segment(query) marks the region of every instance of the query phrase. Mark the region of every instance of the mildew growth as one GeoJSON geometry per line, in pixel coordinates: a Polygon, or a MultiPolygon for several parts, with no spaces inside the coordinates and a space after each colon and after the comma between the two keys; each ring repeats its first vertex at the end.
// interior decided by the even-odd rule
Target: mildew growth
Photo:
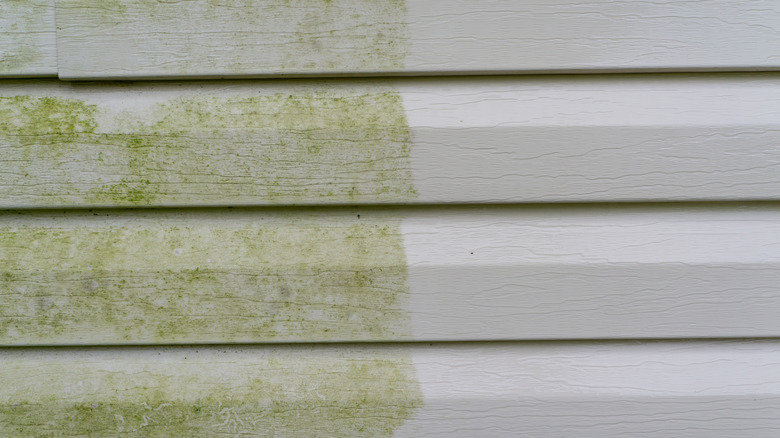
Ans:
{"type": "Polygon", "coordinates": [[[396,349],[390,353],[342,348],[287,350],[251,349],[247,351],[181,350],[110,350],[96,353],[85,351],[42,354],[26,353],[5,355],[0,368],[0,378],[14,384],[0,386],[0,433],[4,436],[115,436],[121,434],[156,437],[161,436],[355,436],[388,437],[422,406],[422,395],[409,357],[396,349]]]}
{"type": "Polygon", "coordinates": [[[54,22],[51,23],[51,29],[47,29],[46,22],[49,14],[45,13],[46,8],[53,7],[48,0],[1,0],[0,5],[0,74],[20,74],[29,70],[37,68],[42,61],[43,53],[36,40],[35,35],[40,33],[45,29],[49,30],[54,33],[54,22]]]}
{"type": "Polygon", "coordinates": [[[0,96],[0,151],[3,155],[0,183],[6,190],[6,206],[100,205],[121,206],[147,205],[316,204],[405,201],[416,197],[410,165],[410,135],[400,95],[388,89],[356,90],[342,88],[293,90],[289,93],[259,95],[253,86],[245,94],[182,96],[139,108],[119,110],[66,97],[0,96]]]}
{"type": "Polygon", "coordinates": [[[168,2],[156,0],[117,1],[59,0],[58,5],[58,22],[62,27],[58,36],[65,70],[85,77],[105,75],[172,76],[257,75],[287,73],[384,72],[404,70],[406,54],[411,46],[406,15],[406,6],[404,0],[194,0],[183,2],[168,2]],[[104,53],[105,56],[77,57],[76,53],[83,53],[85,40],[90,53],[104,53]],[[121,40],[127,51],[120,58],[111,52],[121,40]]]}
{"type": "MultiPolygon", "coordinates": [[[[15,139],[5,137],[50,136],[60,141],[60,146],[69,147],[69,143],[77,139],[77,134],[88,133],[94,133],[96,126],[95,117],[97,110],[96,105],[87,105],[83,101],[53,97],[34,97],[22,95],[9,97],[0,97],[0,131],[3,135],[4,140],[11,142],[15,139]]],[[[17,142],[34,141],[36,139],[19,138],[17,142]]]]}
{"type": "Polygon", "coordinates": [[[275,217],[255,216],[237,221],[229,216],[178,222],[138,219],[120,223],[102,218],[74,223],[62,218],[52,220],[54,227],[25,224],[0,228],[0,345],[52,344],[253,342],[266,341],[396,340],[409,338],[407,269],[399,220],[390,218],[360,219],[338,215],[304,216],[280,213],[275,217]]]}
{"type": "MultiPolygon", "coordinates": [[[[267,6],[254,16],[256,21],[262,20],[264,25],[270,21],[280,28],[279,39],[274,42],[273,51],[265,62],[269,70],[300,72],[344,72],[399,71],[404,69],[406,54],[410,46],[408,32],[406,28],[406,8],[404,0],[323,0],[319,1],[301,0],[266,1],[267,6]]],[[[257,36],[250,41],[245,44],[256,43],[257,36]]]]}
{"type": "Polygon", "coordinates": [[[24,72],[26,68],[36,64],[42,57],[42,53],[38,48],[28,45],[23,44],[19,36],[0,35],[0,43],[4,40],[12,40],[6,43],[5,49],[0,49],[0,73],[17,73],[24,72]]]}

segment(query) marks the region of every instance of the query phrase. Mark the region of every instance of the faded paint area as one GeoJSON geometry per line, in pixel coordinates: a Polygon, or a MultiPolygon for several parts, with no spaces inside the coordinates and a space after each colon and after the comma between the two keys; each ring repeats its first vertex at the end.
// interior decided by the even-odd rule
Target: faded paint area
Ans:
{"type": "MultiPolygon", "coordinates": [[[[1,0],[0,5],[0,74],[21,73],[32,67],[36,67],[43,57],[42,49],[37,45],[33,36],[48,27],[44,23],[48,18],[45,9],[51,7],[48,0],[1,0]]],[[[50,32],[54,32],[53,23],[50,32]]]]}
{"type": "Polygon", "coordinates": [[[3,355],[0,379],[14,384],[0,386],[0,434],[7,436],[113,436],[120,434],[139,436],[319,436],[367,436],[388,437],[422,406],[422,395],[411,360],[397,351],[386,353],[344,348],[286,350],[251,349],[247,351],[189,349],[75,351],[3,355]]]}
{"type": "Polygon", "coordinates": [[[0,97],[0,150],[4,159],[0,164],[0,186],[5,206],[85,206],[308,204],[375,202],[400,202],[416,197],[410,165],[410,135],[400,94],[386,89],[364,92],[337,89],[268,94],[181,96],[138,108],[112,109],[71,98],[22,96],[0,97]]]}
{"type": "Polygon", "coordinates": [[[103,215],[74,224],[64,216],[50,219],[54,226],[1,226],[0,232],[0,345],[131,343],[195,343],[214,342],[399,340],[409,338],[407,268],[399,219],[358,219],[353,215],[257,214],[236,222],[233,215],[217,215],[210,219],[179,221],[149,219],[113,220],[103,215]]]}
{"type": "Polygon", "coordinates": [[[193,0],[182,2],[167,2],[155,0],[117,1],[63,0],[57,2],[59,44],[66,77],[120,77],[130,75],[141,77],[249,74],[368,72],[403,70],[410,45],[406,20],[406,6],[403,0],[193,0]],[[105,55],[100,59],[93,54],[105,55]]]}

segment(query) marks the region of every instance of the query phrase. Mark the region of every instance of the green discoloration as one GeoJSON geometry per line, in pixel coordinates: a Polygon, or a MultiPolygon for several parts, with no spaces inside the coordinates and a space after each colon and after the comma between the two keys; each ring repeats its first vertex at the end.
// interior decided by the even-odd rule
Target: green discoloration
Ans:
{"type": "Polygon", "coordinates": [[[12,96],[14,97],[0,97],[0,132],[7,141],[13,142],[15,137],[22,137],[15,140],[19,142],[32,141],[36,139],[24,138],[30,136],[47,136],[52,137],[51,146],[59,145],[65,148],[69,148],[72,141],[76,140],[78,134],[93,133],[96,127],[95,116],[98,108],[78,100],[50,97],[12,96]]]}
{"type": "Polygon", "coordinates": [[[398,351],[388,353],[342,349],[315,349],[300,351],[252,350],[248,352],[220,351],[124,351],[98,354],[82,351],[69,357],[45,355],[25,360],[3,358],[0,377],[13,384],[0,387],[0,433],[4,436],[114,436],[120,434],[139,436],[355,436],[388,437],[422,406],[422,396],[413,366],[407,356],[398,351]]]}
{"type": "Polygon", "coordinates": [[[11,48],[6,48],[0,52],[0,73],[20,73],[25,72],[27,68],[36,64],[42,57],[42,53],[39,48],[29,45],[25,45],[20,41],[14,41],[22,38],[18,36],[12,36],[0,35],[0,42],[10,39],[11,43],[7,43],[11,48]]]}
{"type": "Polygon", "coordinates": [[[0,181],[11,187],[4,198],[15,205],[101,205],[120,206],[153,205],[302,204],[376,202],[400,202],[416,197],[410,166],[410,135],[401,98],[397,93],[383,89],[368,91],[309,89],[258,96],[255,88],[249,93],[212,96],[182,96],[140,109],[127,109],[118,113],[105,107],[70,98],[17,96],[0,98],[0,149],[5,153],[0,181]]]}
{"type": "Polygon", "coordinates": [[[60,50],[76,52],[82,48],[87,34],[93,52],[106,51],[107,59],[79,59],[64,57],[65,68],[79,72],[121,75],[129,71],[137,75],[207,76],[256,74],[402,71],[410,45],[405,2],[401,0],[201,0],[187,1],[184,8],[181,3],[150,0],[96,2],[92,0],[63,0],[58,2],[58,22],[64,26],[59,34],[60,50]],[[119,39],[130,49],[124,58],[113,58],[110,47],[115,47],[119,39]],[[155,46],[162,50],[147,50],[155,46]]]}
{"type": "Polygon", "coordinates": [[[102,218],[71,226],[63,219],[51,219],[58,226],[50,227],[25,225],[0,227],[0,332],[0,344],[15,345],[43,344],[252,342],[267,341],[397,340],[409,337],[406,305],[408,297],[407,268],[398,219],[358,219],[353,216],[329,215],[279,214],[235,222],[230,216],[219,216],[211,220],[178,223],[136,219],[121,225],[110,225],[102,218]]]}
{"type": "MultiPolygon", "coordinates": [[[[278,53],[267,64],[268,69],[296,72],[383,71],[398,71],[403,70],[410,43],[406,26],[406,9],[404,0],[324,0],[320,1],[300,0],[286,0],[279,2],[269,2],[269,12],[274,19],[283,21],[284,25],[275,24],[281,29],[278,53]]],[[[239,63],[238,68],[244,67],[239,63]]]]}
{"type": "MultiPolygon", "coordinates": [[[[46,21],[48,16],[43,9],[51,6],[46,2],[27,0],[1,0],[0,5],[0,73],[7,74],[22,74],[31,68],[36,69],[44,56],[41,48],[37,46],[33,36],[48,28],[46,21]]],[[[54,32],[52,21],[51,26],[51,32],[54,32]]]]}

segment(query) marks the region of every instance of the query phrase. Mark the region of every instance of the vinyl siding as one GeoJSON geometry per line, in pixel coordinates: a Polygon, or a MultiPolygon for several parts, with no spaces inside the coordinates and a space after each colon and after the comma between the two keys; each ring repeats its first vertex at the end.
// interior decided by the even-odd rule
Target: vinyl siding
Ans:
{"type": "Polygon", "coordinates": [[[553,72],[680,71],[740,71],[772,70],[780,67],[780,7],[774,0],[642,1],[582,0],[484,0],[477,3],[466,0],[335,0],[316,2],[303,0],[201,1],[163,2],[144,0],[98,3],[87,0],[57,0],[57,36],[60,76],[65,79],[258,76],[323,74],[330,75],[378,74],[411,74],[415,75],[553,72]]]}
{"type": "Polygon", "coordinates": [[[241,206],[556,202],[777,200],[780,196],[780,148],[780,75],[768,74],[565,76],[371,80],[158,82],[70,84],[53,81],[7,83],[0,91],[0,149],[6,158],[0,165],[5,196],[0,201],[3,208],[241,206]]]}
{"type": "Polygon", "coordinates": [[[48,77],[57,76],[58,71],[57,65],[56,35],[54,9],[54,0],[5,0],[0,3],[0,78],[17,77],[48,77]]]}
{"type": "Polygon", "coordinates": [[[0,2],[0,322],[0,424],[1,436],[267,436],[776,437],[780,429],[778,355],[780,296],[780,63],[778,5],[770,1],[495,1],[214,0],[14,1],[0,2]]]}

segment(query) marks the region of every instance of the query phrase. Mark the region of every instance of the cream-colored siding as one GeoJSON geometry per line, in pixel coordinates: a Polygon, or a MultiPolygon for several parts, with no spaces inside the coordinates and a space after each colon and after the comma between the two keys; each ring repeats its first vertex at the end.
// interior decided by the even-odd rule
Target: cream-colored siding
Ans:
{"type": "Polygon", "coordinates": [[[57,0],[57,37],[60,77],[70,79],[259,76],[321,74],[335,75],[372,74],[477,74],[533,72],[708,71],[741,71],[772,70],[780,67],[780,5],[774,0],[664,0],[648,1],[618,0],[434,0],[187,0],[176,2],[149,0],[119,1],[57,0]]]}
{"type": "Polygon", "coordinates": [[[424,0],[0,0],[0,215],[0,436],[330,436],[467,437],[776,437],[780,432],[780,204],[780,13],[776,1],[424,0]]]}

